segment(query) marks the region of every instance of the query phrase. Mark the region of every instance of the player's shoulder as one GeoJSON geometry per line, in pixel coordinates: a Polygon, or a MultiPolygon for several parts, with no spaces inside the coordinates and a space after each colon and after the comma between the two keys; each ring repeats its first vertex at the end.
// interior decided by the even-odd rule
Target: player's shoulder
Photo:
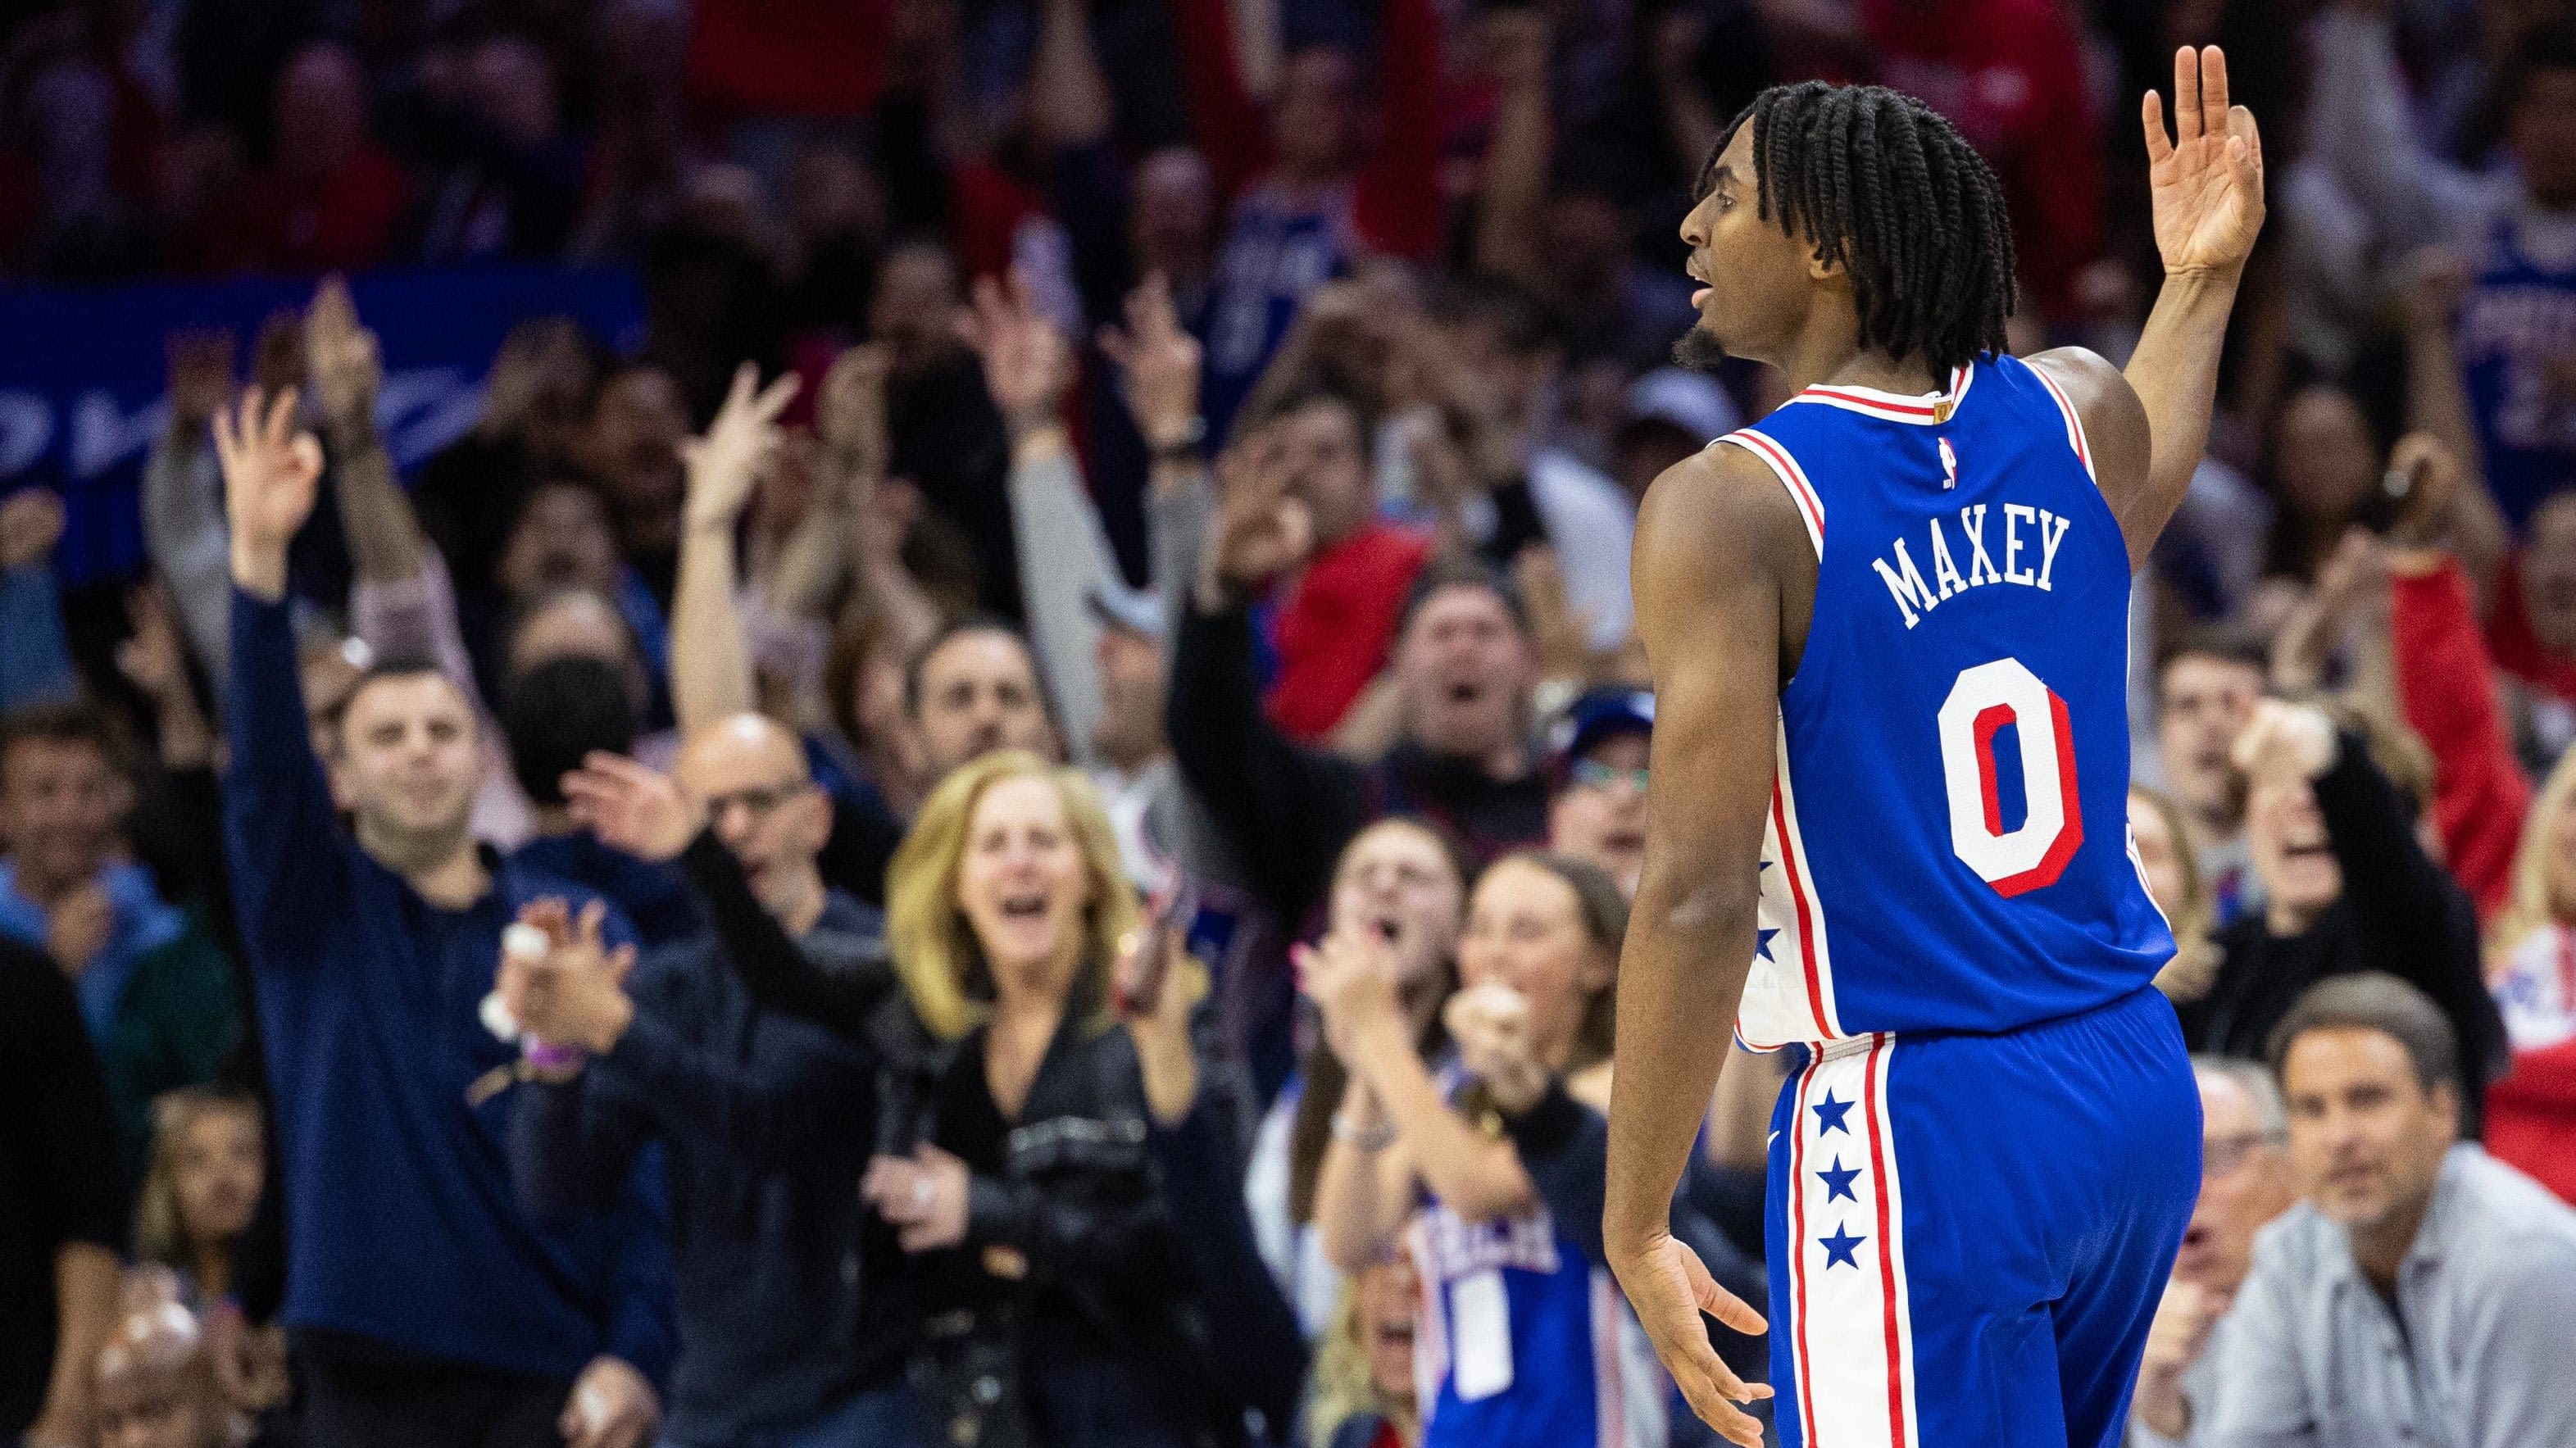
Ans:
{"type": "Polygon", "coordinates": [[[2145,481],[2151,445],[2147,414],[2142,400],[2118,367],[2091,349],[2069,346],[2032,354],[2022,363],[2054,385],[2061,396],[2074,408],[2087,444],[2094,473],[2104,489],[2120,493],[2145,481]]]}
{"type": "Polygon", "coordinates": [[[1796,503],[1773,467],[1750,442],[1759,435],[1749,428],[1727,436],[1667,468],[1648,489],[1638,508],[1637,536],[1640,547],[1701,549],[1713,544],[1731,550],[1743,541],[1768,542],[1804,539],[1806,526],[1796,503]]]}

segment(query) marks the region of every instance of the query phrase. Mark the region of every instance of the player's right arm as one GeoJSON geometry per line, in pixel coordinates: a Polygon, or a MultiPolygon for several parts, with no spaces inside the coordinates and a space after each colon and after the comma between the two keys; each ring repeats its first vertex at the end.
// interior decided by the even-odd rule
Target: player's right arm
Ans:
{"type": "Polygon", "coordinates": [[[2150,171],[2153,226],[2166,277],[2128,366],[2122,372],[2083,349],[2062,349],[2030,359],[2068,393],[2083,422],[2097,481],[2119,521],[2134,568],[2141,566],[2182,500],[2205,449],[2214,402],[2220,354],[2235,296],[2266,212],[2260,133],[2249,110],[2229,103],[2225,58],[2218,48],[2182,48],[2176,52],[2174,132],[2168,137],[2161,95],[2149,91],[2141,107],[2150,171]]]}
{"type": "Polygon", "coordinates": [[[1619,1065],[1611,1097],[1604,1252],[1661,1359],[1698,1415],[1736,1443],[1759,1444],[1760,1425],[1737,1407],[1770,1391],[1745,1384],[1710,1349],[1702,1311],[1748,1333],[1763,1330],[1761,1314],[1717,1287],[1699,1260],[1669,1233],[1669,1206],[1728,1049],[1732,1024],[1753,955],[1763,823],[1773,785],[1779,689],[1794,667],[1814,598],[1815,554],[1790,497],[1759,460],[1739,448],[1715,446],[1660,476],[1641,506],[1631,567],[1638,633],[1649,658],[1658,702],[1650,757],[1647,857],[1621,959],[1618,1010],[1619,1065]]]}

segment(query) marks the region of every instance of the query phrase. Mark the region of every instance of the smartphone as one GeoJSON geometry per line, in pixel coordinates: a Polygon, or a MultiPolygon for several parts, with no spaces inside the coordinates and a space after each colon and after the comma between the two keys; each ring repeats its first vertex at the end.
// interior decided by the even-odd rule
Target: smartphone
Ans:
{"type": "Polygon", "coordinates": [[[1186,941],[1187,932],[1198,911],[1195,891],[1185,879],[1175,881],[1155,911],[1147,929],[1142,958],[1134,975],[1119,989],[1117,1005],[1122,1014],[1131,1014],[1146,1007],[1159,996],[1170,955],[1170,946],[1176,938],[1186,941]]]}

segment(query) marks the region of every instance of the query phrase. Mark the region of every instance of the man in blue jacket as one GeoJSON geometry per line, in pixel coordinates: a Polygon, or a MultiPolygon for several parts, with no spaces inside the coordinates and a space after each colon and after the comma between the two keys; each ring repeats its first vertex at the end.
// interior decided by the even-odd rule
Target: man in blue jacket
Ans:
{"type": "Polygon", "coordinates": [[[284,1314],[306,1398],[306,1441],[324,1448],[638,1448],[659,1419],[652,1386],[669,1355],[668,1256],[656,1161],[640,1161],[614,1206],[548,1230],[515,1209],[505,1157],[516,1052],[481,1027],[477,1006],[496,978],[502,930],[536,897],[587,898],[507,865],[473,839],[467,822],[479,769],[475,717],[457,686],[428,667],[382,664],[347,695],[330,779],[312,752],[285,596],[287,544],[312,511],[322,454],[314,436],[294,431],[292,391],[264,407],[256,391],[216,429],[231,525],[232,639],[225,713],[231,757],[224,821],[241,930],[255,969],[285,1177],[290,1282],[284,1314]],[[355,840],[340,833],[336,805],[350,811],[355,840]]]}
{"type": "Polygon", "coordinates": [[[525,1030],[595,1052],[577,1074],[520,1092],[511,1153],[523,1203],[549,1220],[593,1202],[622,1179],[638,1149],[657,1138],[667,1146],[672,1174],[679,1353],[664,1441],[668,1448],[792,1448],[921,1442],[927,1435],[900,1374],[914,1324],[889,1295],[901,1255],[865,1244],[859,1183],[874,1142],[878,1096],[874,1053],[816,1024],[760,1008],[726,959],[727,952],[798,950],[826,970],[885,973],[879,913],[825,886],[814,861],[832,824],[831,802],[814,781],[797,736],[758,714],[735,714],[701,727],[679,756],[676,781],[707,825],[692,843],[685,822],[670,842],[711,929],[648,956],[622,993],[601,979],[505,969],[504,990],[525,1030]],[[792,1147],[768,1161],[744,1154],[733,1122],[745,1112],[801,1122],[792,1147]],[[536,973],[553,985],[592,985],[581,994],[520,984],[536,973]]]}

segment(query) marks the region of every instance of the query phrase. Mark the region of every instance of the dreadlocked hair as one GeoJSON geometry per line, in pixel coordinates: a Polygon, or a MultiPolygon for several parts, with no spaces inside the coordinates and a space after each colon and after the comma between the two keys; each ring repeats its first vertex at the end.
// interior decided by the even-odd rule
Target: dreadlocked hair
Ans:
{"type": "Polygon", "coordinates": [[[1985,162],[1949,122],[1916,98],[1881,86],[1836,86],[1812,81],[1765,89],[1727,126],[1703,167],[1698,193],[1705,196],[1717,162],[1739,129],[1751,124],[1759,215],[1813,241],[1817,260],[1842,265],[1851,283],[1862,344],[1900,358],[1919,357],[1940,377],[2006,345],[2005,322],[2015,306],[2015,261],[2009,221],[2000,183],[1985,162]]]}

